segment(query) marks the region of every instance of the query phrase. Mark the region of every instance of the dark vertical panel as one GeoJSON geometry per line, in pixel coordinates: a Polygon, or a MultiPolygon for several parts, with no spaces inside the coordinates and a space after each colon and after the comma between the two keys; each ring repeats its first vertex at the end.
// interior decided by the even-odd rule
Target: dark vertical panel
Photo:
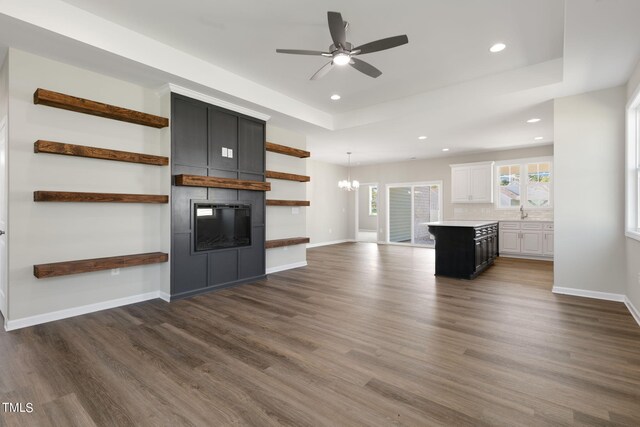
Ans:
{"type": "Polygon", "coordinates": [[[174,234],[173,239],[172,251],[171,255],[173,276],[172,289],[172,295],[196,290],[207,286],[207,254],[191,255],[191,236],[187,232],[186,234],[174,234]]]}
{"type": "Polygon", "coordinates": [[[248,171],[260,174],[264,174],[264,161],[265,157],[264,138],[264,124],[259,123],[248,119],[240,118],[238,124],[238,133],[239,169],[243,171],[248,171]]]}
{"type": "Polygon", "coordinates": [[[193,166],[207,166],[207,142],[208,138],[207,131],[208,126],[207,122],[208,118],[207,110],[206,106],[179,98],[174,97],[172,109],[172,163],[193,166]]]}
{"type": "Polygon", "coordinates": [[[214,168],[230,170],[238,170],[238,116],[223,112],[213,108],[209,108],[209,121],[210,125],[209,132],[209,166],[214,168]],[[233,158],[222,157],[222,147],[233,149],[233,158]]]}
{"type": "Polygon", "coordinates": [[[265,226],[254,226],[252,229],[252,243],[251,247],[239,249],[239,279],[249,278],[264,275],[265,273],[265,251],[264,247],[265,237],[265,226]]]}
{"type": "MultiPolygon", "coordinates": [[[[173,186],[171,203],[172,211],[172,227],[173,233],[190,233],[192,224],[191,211],[191,201],[207,199],[207,188],[191,187],[173,186]]],[[[206,168],[199,168],[176,165],[174,168],[174,174],[187,174],[202,175],[206,174],[206,168]]]]}
{"type": "Polygon", "coordinates": [[[234,250],[217,251],[211,252],[209,256],[210,276],[209,286],[214,286],[236,281],[238,280],[238,250],[232,249],[234,250]]]}

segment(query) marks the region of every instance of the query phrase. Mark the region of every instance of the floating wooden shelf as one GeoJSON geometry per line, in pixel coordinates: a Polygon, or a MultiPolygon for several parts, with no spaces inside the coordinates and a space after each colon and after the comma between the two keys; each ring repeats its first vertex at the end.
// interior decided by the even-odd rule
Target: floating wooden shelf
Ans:
{"type": "Polygon", "coordinates": [[[163,128],[169,126],[169,119],[162,117],[141,112],[98,102],[38,88],[34,94],[34,104],[38,104],[77,112],[116,120],[158,128],[163,128]]]}
{"type": "Polygon", "coordinates": [[[310,201],[294,200],[283,200],[267,199],[266,201],[266,205],[269,206],[310,206],[310,201]]]}
{"type": "Polygon", "coordinates": [[[35,265],[33,268],[35,277],[40,278],[45,278],[82,273],[119,268],[123,268],[142,265],[167,262],[168,260],[168,254],[160,252],[147,253],[81,260],[35,265]]]}
{"type": "Polygon", "coordinates": [[[46,153],[82,157],[109,160],[152,165],[163,166],[168,165],[168,158],[164,157],[139,153],[105,149],[87,146],[70,144],[43,140],[39,140],[34,143],[34,153],[46,153]]]}
{"type": "Polygon", "coordinates": [[[294,174],[281,172],[272,171],[266,170],[266,178],[286,180],[302,182],[309,182],[311,177],[307,176],[294,174]]]}
{"type": "Polygon", "coordinates": [[[34,202],[88,202],[111,203],[154,203],[161,204],[168,203],[168,195],[129,194],[109,193],[64,192],[56,191],[34,191],[34,202]]]}
{"type": "Polygon", "coordinates": [[[267,182],[259,181],[242,180],[230,178],[213,177],[193,175],[186,175],[183,174],[175,176],[175,185],[180,186],[189,186],[200,187],[219,188],[234,189],[258,191],[271,191],[271,184],[267,182]]]}
{"type": "Polygon", "coordinates": [[[301,158],[306,158],[310,157],[310,152],[299,149],[277,144],[269,142],[266,142],[266,151],[274,152],[277,153],[296,157],[301,158]]]}
{"type": "Polygon", "coordinates": [[[265,242],[265,249],[268,249],[280,247],[296,245],[309,243],[311,238],[305,237],[295,237],[293,238],[287,238],[283,239],[269,240],[265,242]]]}

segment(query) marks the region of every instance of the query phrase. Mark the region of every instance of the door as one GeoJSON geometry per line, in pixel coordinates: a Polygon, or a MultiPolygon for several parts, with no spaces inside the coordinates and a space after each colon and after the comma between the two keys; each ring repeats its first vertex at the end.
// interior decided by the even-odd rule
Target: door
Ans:
{"type": "Polygon", "coordinates": [[[393,187],[389,188],[388,196],[389,208],[389,222],[388,226],[389,234],[389,242],[396,243],[412,243],[412,193],[410,185],[405,187],[393,187]]]}
{"type": "Polygon", "coordinates": [[[355,232],[356,241],[361,242],[378,243],[378,183],[360,183],[360,187],[355,192],[355,232]]]}
{"type": "Polygon", "coordinates": [[[499,248],[500,252],[519,253],[520,251],[520,230],[500,230],[499,248]]]}
{"type": "Polygon", "coordinates": [[[452,169],[452,196],[451,203],[465,203],[469,202],[470,192],[470,168],[466,167],[457,167],[452,169]]]}
{"type": "Polygon", "coordinates": [[[492,203],[492,181],[491,177],[492,171],[492,166],[482,166],[472,167],[470,170],[470,175],[471,201],[478,202],[492,203]]]}
{"type": "Polygon", "coordinates": [[[521,231],[521,253],[526,254],[537,255],[542,254],[542,233],[538,231],[521,231]]]}
{"type": "Polygon", "coordinates": [[[414,223],[413,232],[413,244],[433,246],[435,243],[433,236],[429,233],[427,223],[440,220],[440,186],[436,184],[428,185],[413,186],[413,219],[414,223]]]}
{"type": "Polygon", "coordinates": [[[7,238],[5,233],[7,229],[7,201],[8,197],[7,178],[7,157],[6,153],[7,147],[7,122],[5,117],[0,122],[0,234],[0,308],[6,323],[7,315],[7,297],[8,293],[7,289],[8,277],[7,250],[7,238]]]}
{"type": "Polygon", "coordinates": [[[441,221],[442,187],[441,181],[431,182],[387,185],[388,215],[388,242],[427,246],[434,246],[435,242],[434,238],[428,231],[428,222],[441,221]]]}
{"type": "Polygon", "coordinates": [[[554,251],[554,233],[545,231],[544,233],[543,244],[543,254],[548,255],[553,255],[554,251]]]}

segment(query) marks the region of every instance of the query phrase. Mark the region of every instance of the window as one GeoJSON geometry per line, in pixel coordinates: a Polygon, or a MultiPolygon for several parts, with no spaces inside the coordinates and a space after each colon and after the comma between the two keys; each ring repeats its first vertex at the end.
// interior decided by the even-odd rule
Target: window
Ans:
{"type": "Polygon", "coordinates": [[[542,159],[527,159],[498,164],[497,168],[498,190],[497,207],[501,209],[519,209],[522,204],[526,209],[551,208],[552,204],[552,163],[550,158],[542,159]]]}
{"type": "Polygon", "coordinates": [[[626,188],[626,236],[640,240],[640,87],[638,87],[627,108],[627,141],[626,164],[626,179],[627,183],[626,188]]]}
{"type": "Polygon", "coordinates": [[[372,216],[376,216],[377,214],[377,203],[378,187],[376,186],[369,186],[369,204],[368,202],[369,210],[369,215],[372,216]]]}

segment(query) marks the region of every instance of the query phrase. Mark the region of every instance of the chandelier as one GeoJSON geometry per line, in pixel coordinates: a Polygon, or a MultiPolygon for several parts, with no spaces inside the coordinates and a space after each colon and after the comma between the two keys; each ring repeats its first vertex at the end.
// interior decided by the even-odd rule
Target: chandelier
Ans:
{"type": "Polygon", "coordinates": [[[347,152],[348,158],[348,175],[347,180],[342,180],[338,182],[338,185],[340,189],[348,191],[353,191],[358,189],[360,185],[360,183],[356,180],[351,181],[350,170],[350,157],[352,153],[351,152],[347,152]]]}

